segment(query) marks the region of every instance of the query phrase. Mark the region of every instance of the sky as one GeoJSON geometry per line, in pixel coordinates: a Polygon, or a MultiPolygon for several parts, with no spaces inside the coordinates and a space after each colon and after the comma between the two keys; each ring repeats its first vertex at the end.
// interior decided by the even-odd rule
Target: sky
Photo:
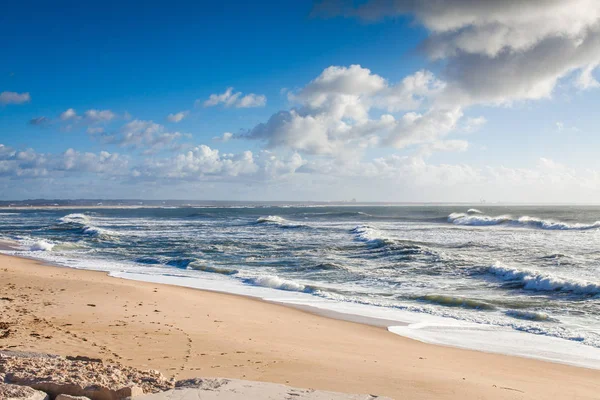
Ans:
{"type": "Polygon", "coordinates": [[[367,0],[170,2],[102,1],[22,1],[4,5],[0,20],[0,200],[84,198],[317,201],[440,202],[600,203],[600,112],[600,2],[593,0],[499,0],[492,2],[469,0],[367,0]]]}

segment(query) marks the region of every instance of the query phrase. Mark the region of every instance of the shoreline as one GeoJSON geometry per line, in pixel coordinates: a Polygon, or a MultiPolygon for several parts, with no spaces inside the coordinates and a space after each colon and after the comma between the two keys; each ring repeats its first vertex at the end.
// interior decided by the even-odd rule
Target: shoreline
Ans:
{"type": "Polygon", "coordinates": [[[171,275],[148,275],[141,273],[117,272],[99,268],[79,268],[27,255],[4,254],[4,251],[21,251],[19,242],[8,239],[0,239],[0,254],[41,263],[46,266],[104,273],[107,277],[190,289],[219,294],[235,296],[282,306],[326,318],[377,327],[404,338],[432,345],[478,352],[516,357],[596,370],[600,370],[600,350],[566,339],[520,331],[506,327],[468,322],[410,311],[397,311],[378,307],[359,304],[349,304],[316,298],[302,293],[290,292],[257,286],[242,286],[237,283],[223,286],[207,284],[210,280],[171,275]],[[274,297],[274,293],[285,293],[284,298],[274,297]],[[496,339],[503,343],[493,343],[496,339]],[[290,297],[299,295],[305,298],[290,297]],[[431,331],[438,331],[432,335],[431,331]],[[469,337],[466,341],[462,337],[469,337]]]}
{"type": "Polygon", "coordinates": [[[600,371],[530,359],[424,343],[397,335],[378,327],[316,315],[308,311],[249,297],[162,284],[114,278],[103,272],[51,266],[39,261],[0,254],[0,274],[3,278],[2,296],[13,300],[0,302],[0,307],[4,307],[3,319],[10,319],[12,333],[0,341],[0,347],[74,355],[78,354],[116,360],[141,369],[153,368],[180,378],[198,376],[214,377],[218,376],[289,384],[295,386],[356,393],[374,393],[393,397],[426,398],[537,398],[564,393],[576,393],[582,398],[595,398],[600,371]],[[560,382],[572,381],[568,388],[560,382]]]}

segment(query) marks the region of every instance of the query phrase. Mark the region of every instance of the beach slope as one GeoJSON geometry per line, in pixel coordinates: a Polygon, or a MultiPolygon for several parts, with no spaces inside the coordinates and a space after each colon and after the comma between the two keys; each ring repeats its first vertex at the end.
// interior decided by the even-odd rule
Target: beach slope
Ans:
{"type": "Polygon", "coordinates": [[[400,399],[519,399],[560,398],[597,399],[600,394],[600,371],[534,360],[427,344],[401,337],[382,328],[327,318],[296,309],[249,298],[186,288],[111,278],[104,273],[48,266],[32,260],[0,255],[0,349],[14,349],[70,355],[82,355],[116,361],[142,369],[155,369],[178,379],[193,377],[224,377],[278,383],[299,387],[350,393],[368,393],[400,399]]]}

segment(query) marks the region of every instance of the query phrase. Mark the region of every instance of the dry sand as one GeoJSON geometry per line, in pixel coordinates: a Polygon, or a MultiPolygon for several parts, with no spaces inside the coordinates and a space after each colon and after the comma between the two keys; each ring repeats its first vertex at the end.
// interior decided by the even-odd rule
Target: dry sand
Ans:
{"type": "Polygon", "coordinates": [[[370,393],[400,399],[522,399],[559,398],[600,399],[600,371],[534,360],[427,344],[394,335],[382,328],[327,318],[291,308],[245,297],[111,278],[104,273],[47,266],[35,261],[0,255],[0,349],[16,349],[112,359],[142,369],[152,368],[179,379],[190,377],[225,377],[287,384],[292,386],[350,393],[370,393]]]}

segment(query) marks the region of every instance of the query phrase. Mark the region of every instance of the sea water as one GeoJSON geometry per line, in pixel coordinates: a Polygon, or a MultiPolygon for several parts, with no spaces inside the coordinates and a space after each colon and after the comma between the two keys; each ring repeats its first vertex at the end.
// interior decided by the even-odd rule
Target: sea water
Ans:
{"type": "Polygon", "coordinates": [[[252,295],[281,302],[389,321],[390,331],[428,342],[541,358],[600,368],[600,207],[562,206],[452,206],[248,204],[240,205],[207,205],[141,208],[39,209],[0,210],[0,237],[18,242],[18,249],[7,253],[37,258],[68,267],[103,270],[120,277],[252,295]]]}

